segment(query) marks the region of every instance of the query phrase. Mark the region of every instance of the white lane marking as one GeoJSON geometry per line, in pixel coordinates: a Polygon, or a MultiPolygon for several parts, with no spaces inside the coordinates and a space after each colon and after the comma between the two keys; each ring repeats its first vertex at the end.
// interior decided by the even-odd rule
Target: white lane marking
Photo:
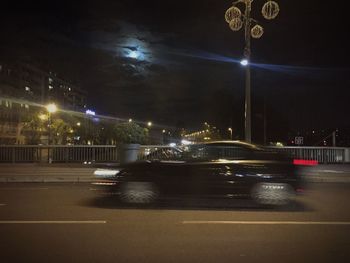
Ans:
{"type": "Polygon", "coordinates": [[[235,224],[240,225],[238,224],[245,225],[350,225],[350,222],[332,221],[197,221],[193,220],[195,221],[182,221],[182,224],[235,224]]]}
{"type": "Polygon", "coordinates": [[[1,187],[0,190],[47,190],[50,188],[34,188],[18,187],[1,187]]]}
{"type": "Polygon", "coordinates": [[[348,173],[346,171],[342,171],[332,170],[319,170],[319,172],[324,173],[348,173]]]}
{"type": "Polygon", "coordinates": [[[88,189],[91,191],[102,191],[102,189],[90,188],[88,189]]]}
{"type": "Polygon", "coordinates": [[[97,220],[79,221],[66,220],[60,221],[56,221],[58,220],[52,221],[34,221],[16,220],[2,220],[1,222],[0,220],[0,224],[106,224],[107,222],[108,221],[101,220],[97,220]]]}

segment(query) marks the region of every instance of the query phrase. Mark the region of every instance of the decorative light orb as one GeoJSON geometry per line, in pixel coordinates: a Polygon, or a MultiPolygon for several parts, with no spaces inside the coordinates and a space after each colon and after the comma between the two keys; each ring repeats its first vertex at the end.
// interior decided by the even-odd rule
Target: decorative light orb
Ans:
{"type": "Polygon", "coordinates": [[[251,36],[256,39],[261,38],[264,32],[264,31],[263,27],[259,25],[255,25],[251,30],[251,36]]]}
{"type": "Polygon", "coordinates": [[[267,1],[262,8],[262,14],[266,20],[267,19],[270,20],[276,18],[280,10],[279,7],[278,3],[274,1],[267,1]]]}
{"type": "Polygon", "coordinates": [[[231,29],[231,30],[235,31],[239,31],[242,27],[243,23],[241,19],[239,18],[233,18],[229,24],[229,25],[231,29]]]}
{"type": "Polygon", "coordinates": [[[225,19],[227,23],[229,23],[235,18],[241,18],[241,13],[240,9],[234,6],[232,7],[231,7],[226,11],[225,15],[225,19]]]}

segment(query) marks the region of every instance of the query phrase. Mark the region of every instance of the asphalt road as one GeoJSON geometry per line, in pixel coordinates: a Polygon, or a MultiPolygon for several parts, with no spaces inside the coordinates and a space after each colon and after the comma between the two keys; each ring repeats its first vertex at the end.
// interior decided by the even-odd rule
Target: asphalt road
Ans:
{"type": "Polygon", "coordinates": [[[299,198],[298,202],[290,208],[278,209],[256,207],[250,201],[167,201],[155,207],[143,208],[127,207],[118,203],[114,197],[103,194],[88,184],[20,183],[0,184],[0,262],[181,262],[350,262],[350,184],[313,184],[305,195],[299,198]]]}

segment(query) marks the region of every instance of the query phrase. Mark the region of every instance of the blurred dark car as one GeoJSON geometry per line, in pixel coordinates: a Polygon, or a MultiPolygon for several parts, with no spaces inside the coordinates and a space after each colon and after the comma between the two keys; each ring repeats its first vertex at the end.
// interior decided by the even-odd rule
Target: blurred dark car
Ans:
{"type": "Polygon", "coordinates": [[[104,177],[102,169],[98,175],[103,177],[94,184],[106,186],[109,191],[116,192],[122,202],[144,204],[151,203],[166,197],[187,198],[251,198],[260,204],[269,205],[284,205],[289,203],[297,192],[302,191],[301,178],[298,172],[298,167],[293,164],[293,160],[282,154],[251,144],[235,141],[220,141],[186,146],[178,159],[170,160],[151,160],[132,163],[124,166],[119,169],[109,170],[104,177]]]}

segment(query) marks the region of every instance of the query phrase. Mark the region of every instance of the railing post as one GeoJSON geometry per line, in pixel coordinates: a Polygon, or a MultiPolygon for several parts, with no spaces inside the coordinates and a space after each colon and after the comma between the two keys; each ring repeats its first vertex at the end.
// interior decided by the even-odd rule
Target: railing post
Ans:
{"type": "Polygon", "coordinates": [[[65,163],[68,163],[69,147],[67,146],[64,150],[64,154],[65,156],[64,157],[65,163]]]}
{"type": "Polygon", "coordinates": [[[15,163],[15,149],[17,148],[13,147],[12,148],[12,163],[15,163]]]}
{"type": "Polygon", "coordinates": [[[42,161],[42,147],[38,147],[37,149],[39,154],[39,156],[38,159],[39,157],[38,162],[40,162],[42,161]]]}
{"type": "Polygon", "coordinates": [[[344,151],[344,162],[346,163],[350,163],[350,148],[345,148],[344,151]]]}

